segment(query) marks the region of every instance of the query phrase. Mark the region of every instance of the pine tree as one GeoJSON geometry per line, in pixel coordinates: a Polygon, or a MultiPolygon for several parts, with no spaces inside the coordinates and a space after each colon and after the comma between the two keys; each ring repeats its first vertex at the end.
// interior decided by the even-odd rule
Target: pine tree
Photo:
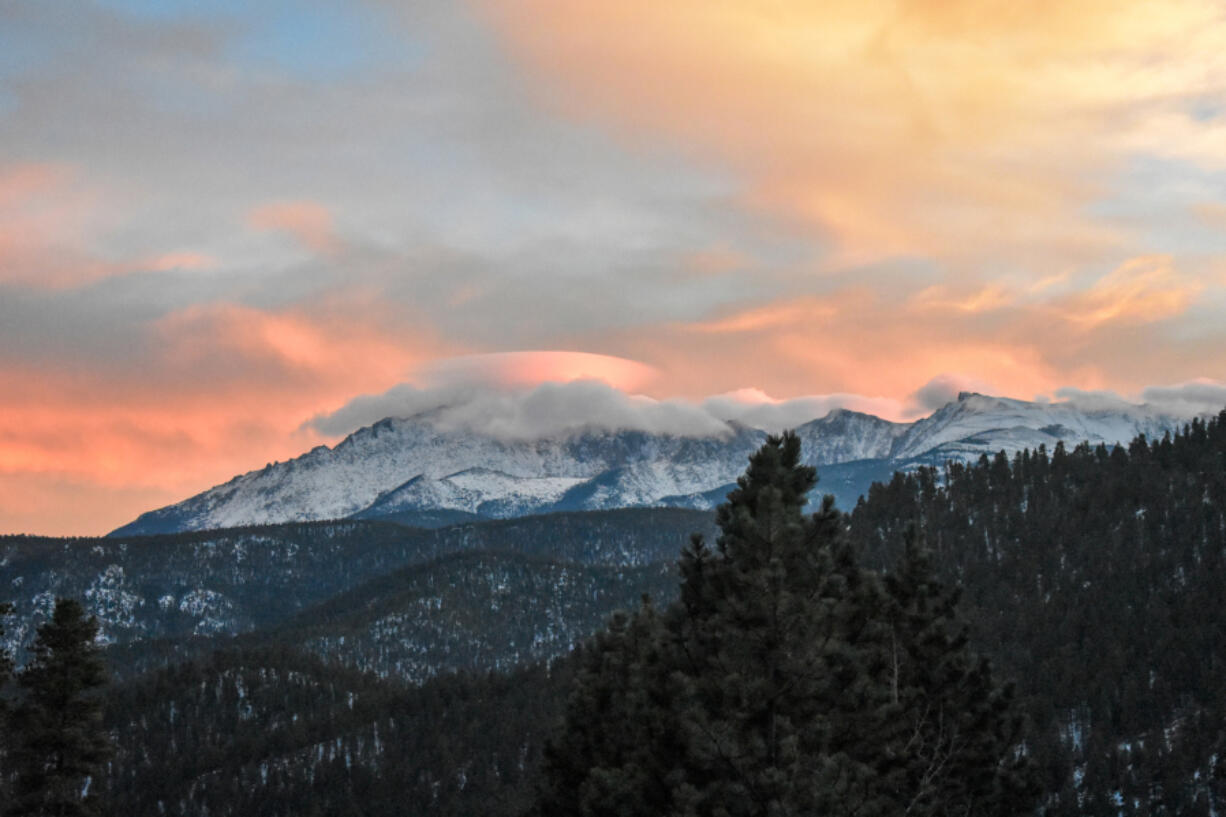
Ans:
{"type": "Polygon", "coordinates": [[[716,514],[721,533],[712,552],[698,538],[683,555],[681,601],[672,618],[679,653],[671,699],[678,701],[687,754],[685,768],[675,771],[677,805],[682,813],[735,815],[872,813],[883,804],[873,786],[874,770],[867,722],[886,700],[880,677],[883,595],[874,577],[858,568],[843,531],[844,522],[828,496],[817,513],[806,517],[802,510],[816,481],[815,469],[800,464],[800,442],[793,434],[771,438],[751,459],[749,468],[716,514]]]}
{"type": "MultiPolygon", "coordinates": [[[[11,678],[13,667],[12,657],[0,642],[0,802],[6,802],[9,775],[8,768],[8,742],[11,731],[9,727],[8,691],[7,687],[11,678]]],[[[12,605],[8,603],[0,603],[0,639],[4,638],[5,631],[2,620],[12,612],[12,605]]]]}
{"type": "Polygon", "coordinates": [[[101,764],[109,756],[109,741],[101,726],[102,703],[97,693],[106,681],[103,664],[94,642],[99,626],[93,616],[87,619],[79,602],[58,598],[51,619],[40,627],[31,651],[31,661],[18,673],[18,683],[23,695],[13,715],[14,739],[12,762],[16,776],[12,802],[6,814],[12,817],[32,815],[63,817],[93,814],[96,798],[93,784],[101,764]]]}
{"type": "Polygon", "coordinates": [[[667,703],[657,696],[666,686],[668,636],[648,599],[635,615],[615,614],[606,629],[577,650],[578,670],[568,705],[568,717],[575,725],[546,746],[544,762],[546,770],[535,812],[543,817],[559,817],[665,813],[670,798],[669,787],[661,770],[677,752],[675,720],[669,716],[667,703]]]}
{"type": "Polygon", "coordinates": [[[585,649],[563,729],[547,753],[538,811],[541,815],[733,817],[808,815],[958,814],[983,805],[997,810],[974,813],[1024,813],[1030,805],[1024,789],[1007,789],[1018,797],[1005,806],[1003,778],[1016,756],[1017,732],[1008,694],[995,690],[985,663],[977,661],[948,622],[955,598],[936,585],[920,562],[909,562],[888,591],[878,575],[858,567],[846,535],[846,521],[827,496],[816,514],[802,513],[817,473],[801,463],[799,438],[786,434],[769,438],[716,515],[721,533],[712,549],[699,536],[681,553],[681,599],[660,616],[647,606],[633,617],[619,617],[585,649]]]}
{"type": "Polygon", "coordinates": [[[912,528],[908,531],[902,562],[885,577],[890,597],[890,656],[888,674],[893,711],[888,721],[895,728],[886,752],[900,761],[891,774],[890,784],[899,812],[911,815],[1003,815],[1019,813],[1018,805],[1034,801],[1034,776],[1028,759],[1019,752],[1023,719],[1014,711],[1012,686],[995,686],[987,660],[972,653],[967,644],[967,628],[955,616],[959,591],[944,587],[935,577],[928,553],[912,528]]]}
{"type": "Polygon", "coordinates": [[[547,753],[539,811],[546,815],[732,815],[874,813],[873,768],[865,735],[866,718],[887,702],[881,677],[883,649],[864,648],[884,632],[884,594],[874,578],[857,567],[843,535],[844,522],[828,498],[818,513],[807,517],[802,510],[816,481],[815,469],[801,465],[799,440],[793,435],[774,437],[757,453],[716,517],[722,532],[712,549],[696,536],[681,557],[681,599],[659,617],[648,606],[628,620],[620,617],[585,649],[564,729],[547,753]]]}

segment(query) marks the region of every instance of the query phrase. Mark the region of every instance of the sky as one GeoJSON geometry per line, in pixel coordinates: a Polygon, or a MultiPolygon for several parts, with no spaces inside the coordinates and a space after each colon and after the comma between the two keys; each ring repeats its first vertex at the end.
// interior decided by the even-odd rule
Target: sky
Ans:
{"type": "Polygon", "coordinates": [[[251,469],[336,441],[380,412],[419,410],[464,395],[480,425],[492,404],[531,418],[540,434],[593,413],[603,424],[634,423],[642,408],[789,424],[843,405],[901,421],[925,415],[963,388],[1031,400],[1097,396],[1202,408],[1226,403],[1226,7],[1218,0],[950,0],[579,2],[571,0],[215,0],[0,0],[0,532],[95,535],[251,469]]]}

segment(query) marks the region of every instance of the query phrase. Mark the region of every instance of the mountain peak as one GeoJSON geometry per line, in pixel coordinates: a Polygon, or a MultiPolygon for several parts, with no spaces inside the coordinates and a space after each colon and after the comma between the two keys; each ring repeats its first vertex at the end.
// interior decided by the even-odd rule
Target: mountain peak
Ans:
{"type": "MultiPolygon", "coordinates": [[[[767,433],[735,421],[722,424],[725,433],[711,436],[682,436],[666,432],[590,429],[528,439],[510,439],[488,432],[435,428],[427,418],[390,418],[352,433],[336,448],[318,447],[298,458],[250,472],[172,506],[150,512],[119,531],[129,534],[194,530],[310,519],[340,518],[389,510],[433,513],[450,510],[491,517],[512,516],[562,509],[579,510],[669,504],[670,497],[702,497],[736,479],[767,433]]],[[[1035,403],[966,391],[927,418],[911,423],[896,423],[843,407],[797,427],[806,463],[824,468],[848,465],[841,489],[851,503],[868,485],[870,477],[948,460],[969,460],[1001,450],[1013,452],[1062,439],[1067,444],[1128,442],[1140,433],[1154,438],[1180,427],[1180,420],[1145,407],[1094,411],[1072,403],[1035,403]]]]}

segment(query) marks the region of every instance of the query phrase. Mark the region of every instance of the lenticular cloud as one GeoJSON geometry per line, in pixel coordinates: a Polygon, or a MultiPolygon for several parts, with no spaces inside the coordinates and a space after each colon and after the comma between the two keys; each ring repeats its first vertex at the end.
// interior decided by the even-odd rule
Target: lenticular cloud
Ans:
{"type": "Polygon", "coordinates": [[[717,436],[728,433],[733,422],[774,432],[824,416],[838,407],[891,416],[899,411],[897,401],[846,394],[808,396],[778,401],[753,389],[714,396],[700,402],[678,399],[661,399],[629,394],[597,380],[578,380],[564,383],[543,383],[532,387],[504,388],[488,385],[467,384],[422,388],[403,383],[381,394],[359,396],[335,412],[315,416],[306,426],[326,436],[340,436],[387,417],[420,417],[441,430],[475,430],[503,439],[537,439],[592,429],[631,430],[696,437],[717,436]]]}

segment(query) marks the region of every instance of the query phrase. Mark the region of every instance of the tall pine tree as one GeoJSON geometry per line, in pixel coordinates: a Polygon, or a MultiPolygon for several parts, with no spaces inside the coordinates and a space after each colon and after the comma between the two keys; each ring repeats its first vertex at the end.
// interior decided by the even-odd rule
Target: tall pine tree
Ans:
{"type": "Polygon", "coordinates": [[[0,603],[0,802],[6,802],[8,795],[9,773],[8,768],[8,743],[11,732],[9,727],[8,688],[13,668],[12,657],[3,646],[3,638],[5,634],[4,620],[12,611],[12,605],[8,603],[0,603]]]}
{"type": "MultiPolygon", "coordinates": [[[[563,730],[547,754],[538,812],[544,815],[669,815],[739,817],[815,814],[872,815],[957,813],[963,803],[998,803],[980,796],[980,789],[1001,790],[996,767],[1017,753],[1008,697],[994,689],[985,665],[974,660],[958,634],[936,643],[952,599],[933,588],[916,565],[888,590],[877,575],[858,567],[846,535],[846,523],[828,496],[815,515],[802,512],[817,475],[801,462],[799,438],[788,434],[768,439],[717,513],[721,534],[712,549],[698,536],[681,555],[681,599],[661,615],[646,607],[631,618],[620,618],[585,650],[563,730]],[[950,740],[946,722],[928,713],[937,701],[962,729],[950,740]],[[938,661],[932,682],[917,663],[938,661]],[[969,776],[961,789],[948,783],[951,773],[969,776]],[[941,603],[914,602],[932,591],[941,603]]],[[[1024,813],[1029,805],[1023,796],[1013,802],[1014,813],[1024,813]]]]}
{"type": "Polygon", "coordinates": [[[816,480],[815,470],[800,463],[800,440],[791,434],[772,439],[751,458],[749,467],[716,515],[721,532],[712,551],[697,539],[681,558],[682,599],[670,620],[678,647],[671,699],[676,702],[687,751],[680,769],[674,770],[676,805],[681,813],[734,815],[871,813],[883,804],[871,785],[874,778],[867,720],[887,702],[880,683],[883,595],[874,577],[858,568],[843,532],[843,520],[828,497],[817,514],[806,516],[802,511],[816,480]]]}
{"type": "Polygon", "coordinates": [[[934,575],[930,557],[912,526],[907,534],[902,561],[884,578],[890,599],[890,654],[887,671],[890,687],[892,732],[885,743],[888,754],[900,761],[892,770],[887,784],[901,813],[934,817],[946,815],[1008,815],[1018,813],[1017,804],[1034,801],[1034,774],[1029,760],[1021,751],[1022,719],[1014,707],[1012,684],[1000,688],[993,683],[987,659],[974,655],[967,645],[967,628],[955,615],[959,591],[943,586],[934,575]]]}
{"type": "Polygon", "coordinates": [[[16,779],[7,817],[25,817],[29,815],[71,817],[94,814],[95,800],[93,781],[110,751],[109,739],[101,727],[102,703],[97,693],[106,681],[104,666],[94,642],[99,627],[94,617],[86,618],[80,603],[58,598],[51,619],[39,628],[29,663],[17,674],[22,696],[13,714],[13,746],[11,757],[16,779]]]}

